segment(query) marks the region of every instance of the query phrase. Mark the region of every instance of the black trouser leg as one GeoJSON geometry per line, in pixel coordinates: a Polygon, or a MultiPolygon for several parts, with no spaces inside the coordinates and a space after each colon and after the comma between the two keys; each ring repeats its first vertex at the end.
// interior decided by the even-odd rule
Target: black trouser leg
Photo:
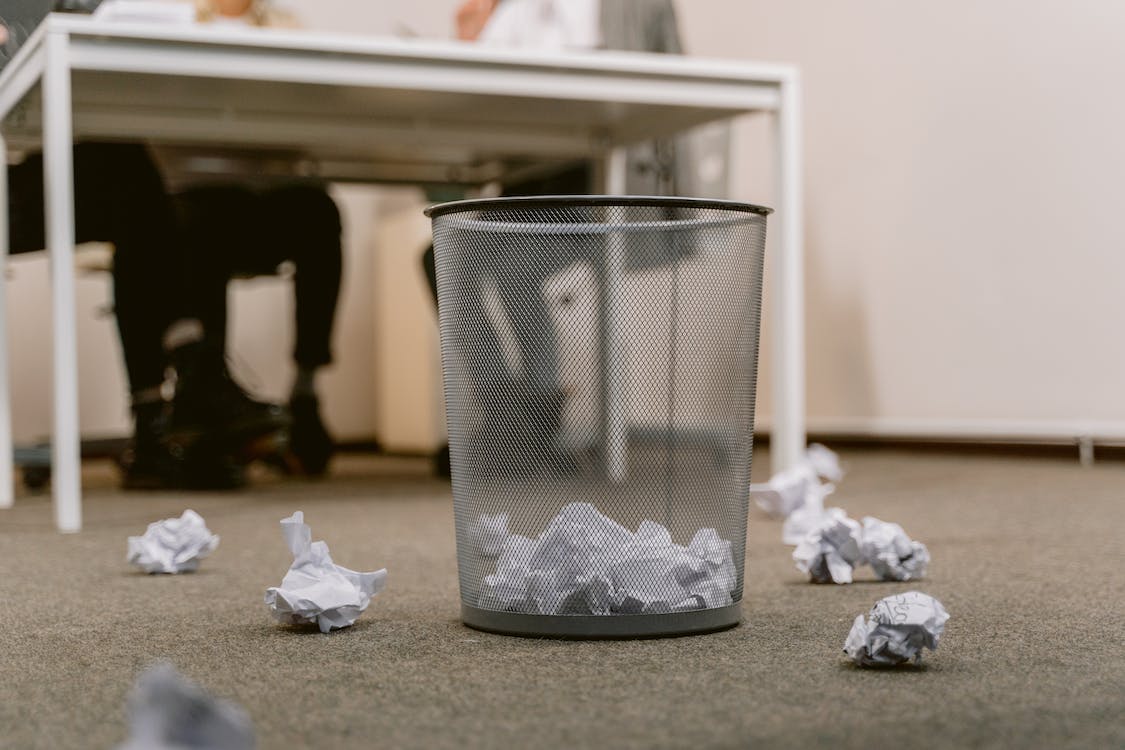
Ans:
{"type": "Polygon", "coordinates": [[[281,262],[292,261],[296,267],[295,293],[296,327],[294,358],[300,367],[315,368],[332,362],[331,341],[342,271],[341,220],[333,200],[318,187],[294,186],[258,194],[240,187],[214,187],[193,189],[176,197],[189,250],[189,283],[193,291],[192,312],[203,324],[208,340],[224,347],[227,329],[227,282],[233,275],[265,275],[275,273],[281,262]]]}
{"type": "Polygon", "coordinates": [[[294,292],[296,333],[293,357],[299,367],[310,370],[332,363],[331,341],[342,276],[342,228],[340,214],[333,200],[323,189],[310,186],[296,186],[270,191],[263,196],[263,209],[267,225],[273,228],[274,240],[286,259],[293,261],[296,267],[294,292]]]}
{"type": "Polygon", "coordinates": [[[185,250],[184,283],[190,291],[185,317],[197,319],[202,324],[209,347],[217,352],[224,352],[227,332],[227,283],[234,273],[247,263],[246,256],[252,256],[261,240],[254,230],[259,220],[258,198],[252,191],[239,187],[216,186],[191,189],[175,196],[185,250]]]}
{"type": "MultiPolygon", "coordinates": [[[[74,148],[75,237],[77,242],[106,241],[114,244],[114,292],[117,323],[131,390],[140,391],[162,383],[165,362],[162,347],[164,329],[183,305],[180,268],[181,260],[175,216],[159,173],[145,146],[136,144],[85,143],[74,148]]],[[[9,170],[11,246],[12,253],[32,252],[44,248],[44,200],[41,156],[36,155],[9,170]]]]}

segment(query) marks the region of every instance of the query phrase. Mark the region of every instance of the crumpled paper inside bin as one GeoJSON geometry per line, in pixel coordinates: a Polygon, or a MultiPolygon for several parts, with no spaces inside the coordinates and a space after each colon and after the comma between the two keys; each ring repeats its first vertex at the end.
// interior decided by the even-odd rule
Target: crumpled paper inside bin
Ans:
{"type": "Polygon", "coordinates": [[[493,573],[485,576],[477,604],[480,608],[535,614],[575,614],[602,615],[675,612],[729,606],[739,581],[729,542],[720,538],[715,528],[701,528],[686,547],[675,543],[666,527],[645,519],[634,533],[586,503],[572,503],[562,508],[537,539],[512,534],[505,539],[493,573]]]}

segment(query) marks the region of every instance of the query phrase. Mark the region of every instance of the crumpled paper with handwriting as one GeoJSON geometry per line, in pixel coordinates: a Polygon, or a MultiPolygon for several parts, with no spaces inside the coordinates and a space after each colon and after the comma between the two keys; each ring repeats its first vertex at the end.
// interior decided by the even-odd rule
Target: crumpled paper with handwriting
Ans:
{"type": "Polygon", "coordinates": [[[938,600],[924,593],[912,591],[886,597],[875,604],[866,619],[861,615],[857,616],[844,644],[844,652],[861,667],[889,667],[912,661],[921,662],[923,648],[936,650],[949,615],[938,600]]]}

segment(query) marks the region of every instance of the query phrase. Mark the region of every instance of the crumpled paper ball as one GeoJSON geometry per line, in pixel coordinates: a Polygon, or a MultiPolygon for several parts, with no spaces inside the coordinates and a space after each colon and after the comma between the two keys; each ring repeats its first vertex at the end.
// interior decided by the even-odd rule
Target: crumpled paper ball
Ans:
{"type": "Polygon", "coordinates": [[[822,444],[814,443],[807,446],[805,454],[805,462],[810,465],[819,477],[832,482],[838,482],[842,480],[845,474],[837,454],[822,444]]]}
{"type": "Polygon", "coordinates": [[[509,516],[506,512],[493,515],[483,514],[476,518],[469,528],[469,541],[481,556],[491,558],[497,558],[503,551],[504,542],[508,535],[509,516]]]}
{"type": "Polygon", "coordinates": [[[750,495],[758,506],[769,515],[778,518],[787,518],[794,512],[806,505],[810,493],[816,492],[820,484],[819,479],[812,467],[805,462],[801,462],[772,476],[767,483],[759,484],[751,484],[750,495]]]}
{"type": "Polygon", "coordinates": [[[886,597],[875,604],[865,621],[864,615],[857,616],[844,644],[844,652],[861,667],[889,667],[913,661],[917,663],[921,661],[923,648],[936,650],[949,615],[938,600],[924,593],[913,591],[886,597]]]}
{"type": "Polygon", "coordinates": [[[861,554],[864,560],[871,565],[876,576],[882,580],[891,581],[907,581],[924,577],[930,558],[926,544],[911,540],[900,525],[883,521],[869,516],[863,518],[863,528],[860,545],[861,554]]]}
{"type": "MultiPolygon", "coordinates": [[[[760,508],[770,515],[779,518],[787,518],[808,505],[814,505],[832,491],[832,484],[821,486],[821,479],[836,482],[842,480],[844,473],[837,454],[823,445],[815,443],[809,445],[804,454],[796,464],[772,476],[767,483],[750,484],[750,494],[760,508]]],[[[796,544],[808,529],[799,532],[796,540],[787,543],[796,544]]]]}
{"type": "Polygon", "coordinates": [[[272,587],[266,590],[265,602],[276,619],[283,624],[317,624],[322,633],[350,626],[369,605],[373,597],[386,586],[387,569],[365,573],[357,572],[334,564],[324,541],[311,541],[311,529],[304,521],[303,513],[299,511],[281,521],[283,534],[294,557],[294,561],[279,587],[272,587]]]}
{"type": "Polygon", "coordinates": [[[846,584],[852,582],[854,567],[862,561],[859,545],[861,533],[860,524],[848,517],[841,509],[833,508],[828,510],[820,524],[808,534],[794,550],[792,556],[799,570],[808,574],[812,582],[846,584]]]}
{"type": "Polygon", "coordinates": [[[139,676],[128,698],[130,737],[118,750],[252,750],[256,745],[252,723],[245,711],[232,702],[214,697],[198,685],[182,675],[170,664],[162,662],[151,666],[139,676]]]}
{"type": "Polygon", "coordinates": [[[812,531],[819,527],[825,520],[834,514],[844,512],[839,508],[824,508],[824,500],[835,491],[835,486],[831,484],[818,484],[809,488],[804,504],[792,512],[785,520],[782,527],[782,542],[788,545],[796,546],[812,531]]]}
{"type": "Polygon", "coordinates": [[[149,524],[143,536],[129,536],[127,543],[127,562],[138,567],[148,573],[162,573],[171,574],[194,571],[199,567],[200,561],[216,549],[220,540],[217,535],[212,534],[199,514],[189,508],[178,518],[171,518],[149,524]]]}

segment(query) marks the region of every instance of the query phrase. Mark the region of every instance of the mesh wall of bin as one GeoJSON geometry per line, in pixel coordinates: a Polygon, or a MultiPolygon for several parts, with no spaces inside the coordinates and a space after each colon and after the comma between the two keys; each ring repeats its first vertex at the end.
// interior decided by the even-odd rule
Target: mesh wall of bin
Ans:
{"type": "Polygon", "coordinates": [[[753,428],[761,292],[767,209],[739,203],[695,199],[585,196],[472,200],[434,206],[427,213],[433,220],[444,387],[447,410],[463,622],[473,627],[502,633],[581,638],[651,636],[711,631],[737,624],[740,618],[753,428]]]}

